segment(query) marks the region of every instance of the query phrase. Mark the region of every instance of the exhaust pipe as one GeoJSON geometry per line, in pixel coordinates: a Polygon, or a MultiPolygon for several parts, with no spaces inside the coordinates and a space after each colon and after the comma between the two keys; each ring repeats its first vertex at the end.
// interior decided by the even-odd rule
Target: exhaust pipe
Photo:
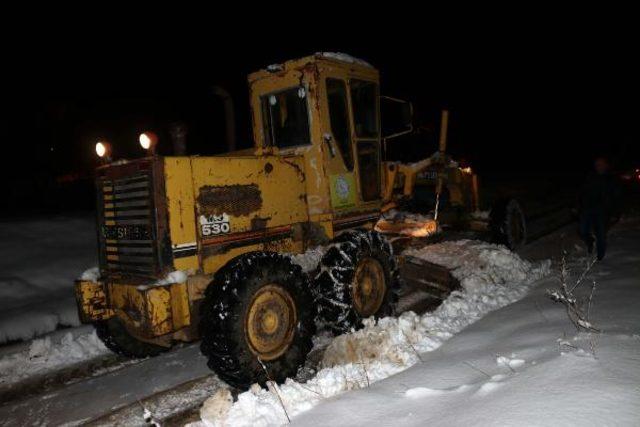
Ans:
{"type": "Polygon", "coordinates": [[[223,103],[225,118],[225,138],[228,151],[234,151],[236,148],[235,121],[235,115],[233,99],[232,98],[228,91],[219,86],[213,86],[212,91],[223,103]]]}

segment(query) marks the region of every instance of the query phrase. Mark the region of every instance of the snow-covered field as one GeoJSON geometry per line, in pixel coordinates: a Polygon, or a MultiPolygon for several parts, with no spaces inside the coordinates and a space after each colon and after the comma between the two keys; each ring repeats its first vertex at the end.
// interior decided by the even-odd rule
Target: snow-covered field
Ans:
{"type": "Polygon", "coordinates": [[[74,297],[73,282],[84,270],[97,264],[95,220],[90,214],[85,216],[44,218],[21,221],[0,221],[0,285],[0,345],[9,341],[25,340],[50,332],[60,327],[79,326],[79,321],[74,297]]]}

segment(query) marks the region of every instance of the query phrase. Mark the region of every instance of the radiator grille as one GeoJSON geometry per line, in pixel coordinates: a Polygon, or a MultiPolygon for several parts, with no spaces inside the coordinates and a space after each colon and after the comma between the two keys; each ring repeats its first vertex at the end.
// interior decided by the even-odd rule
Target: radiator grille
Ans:
{"type": "Polygon", "coordinates": [[[159,267],[155,231],[156,232],[153,197],[153,183],[151,171],[137,171],[133,175],[124,177],[103,177],[98,180],[98,199],[100,254],[101,270],[105,275],[120,274],[128,274],[140,276],[153,276],[157,274],[159,267]]]}

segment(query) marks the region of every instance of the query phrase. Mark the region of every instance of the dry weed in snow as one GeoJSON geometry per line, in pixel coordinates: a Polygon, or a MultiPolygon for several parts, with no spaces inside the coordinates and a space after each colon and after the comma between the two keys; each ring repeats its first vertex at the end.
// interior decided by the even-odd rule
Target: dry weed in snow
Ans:
{"type": "Polygon", "coordinates": [[[268,390],[255,386],[238,396],[238,400],[229,407],[224,403],[229,401],[223,395],[206,402],[201,412],[201,426],[263,426],[282,425],[288,422],[280,402],[279,397],[292,417],[315,406],[320,401],[348,390],[363,388],[372,383],[404,370],[420,361],[419,353],[434,350],[450,337],[489,312],[522,298],[534,282],[548,274],[550,262],[529,263],[503,247],[482,242],[465,240],[431,245],[418,250],[410,250],[408,254],[447,266],[460,281],[464,289],[455,292],[435,311],[423,315],[407,312],[396,318],[388,317],[375,322],[372,318],[366,321],[364,329],[336,337],[326,349],[322,362],[322,369],[309,381],[302,383],[289,379],[278,388],[280,397],[268,390]]]}
{"type": "Polygon", "coordinates": [[[560,268],[559,288],[555,290],[547,290],[547,294],[552,300],[562,303],[566,308],[568,317],[579,331],[581,329],[598,333],[598,329],[593,326],[589,320],[589,316],[597,281],[593,280],[590,292],[588,298],[580,299],[575,295],[575,292],[585,280],[588,274],[596,262],[595,258],[589,260],[580,275],[572,285],[568,283],[570,274],[566,259],[566,253],[563,253],[560,268]]]}

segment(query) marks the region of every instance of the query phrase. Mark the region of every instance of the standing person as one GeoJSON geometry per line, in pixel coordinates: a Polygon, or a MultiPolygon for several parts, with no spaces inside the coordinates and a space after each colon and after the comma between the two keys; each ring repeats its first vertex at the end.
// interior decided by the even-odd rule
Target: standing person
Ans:
{"type": "Polygon", "coordinates": [[[619,215],[618,208],[618,190],[614,178],[611,174],[608,160],[603,157],[597,157],[594,162],[594,171],[588,175],[581,190],[579,197],[580,219],[580,234],[587,246],[588,252],[592,254],[594,242],[594,234],[598,261],[605,257],[606,245],[606,234],[611,218],[619,215]]]}

